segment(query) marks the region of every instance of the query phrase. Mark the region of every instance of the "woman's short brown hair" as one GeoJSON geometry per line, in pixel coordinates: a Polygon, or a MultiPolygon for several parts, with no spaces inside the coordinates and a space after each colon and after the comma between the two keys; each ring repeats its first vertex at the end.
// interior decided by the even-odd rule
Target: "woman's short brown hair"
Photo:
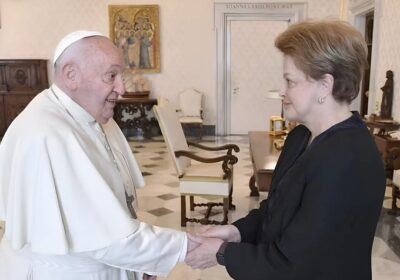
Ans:
{"type": "Polygon", "coordinates": [[[364,38],[361,33],[351,26],[346,22],[338,20],[322,20],[318,21],[307,21],[291,25],[289,28],[278,36],[275,41],[275,46],[286,55],[290,56],[294,61],[297,67],[301,70],[308,76],[315,80],[321,79],[326,74],[330,74],[334,77],[333,96],[337,102],[344,102],[349,103],[357,97],[359,90],[360,83],[364,69],[368,67],[367,56],[367,47],[364,38]]]}

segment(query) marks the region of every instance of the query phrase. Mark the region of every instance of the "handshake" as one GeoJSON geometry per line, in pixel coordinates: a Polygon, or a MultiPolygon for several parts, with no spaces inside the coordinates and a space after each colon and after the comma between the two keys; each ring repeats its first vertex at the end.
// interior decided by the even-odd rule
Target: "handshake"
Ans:
{"type": "Polygon", "coordinates": [[[187,234],[188,238],[187,254],[185,259],[185,263],[190,266],[194,269],[203,269],[208,268],[217,264],[216,254],[221,246],[224,242],[241,242],[241,236],[239,230],[235,226],[231,225],[224,225],[222,226],[204,226],[200,228],[197,232],[192,234],[190,233],[187,234]]]}

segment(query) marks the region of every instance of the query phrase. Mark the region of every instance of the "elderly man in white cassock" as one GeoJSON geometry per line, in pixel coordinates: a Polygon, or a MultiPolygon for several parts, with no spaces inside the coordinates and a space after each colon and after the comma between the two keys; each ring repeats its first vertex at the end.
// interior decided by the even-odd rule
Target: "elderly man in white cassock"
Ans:
{"type": "Polygon", "coordinates": [[[0,279],[9,280],[31,279],[50,280],[108,280],[155,279],[155,275],[166,276],[178,262],[184,261],[187,251],[196,246],[183,232],[152,226],[137,220],[131,198],[135,196],[135,187],[143,187],[144,180],[124,136],[112,118],[117,97],[125,92],[122,80],[123,62],[120,51],[110,40],[99,33],[88,31],[77,31],[66,36],[57,46],[54,56],[54,82],[50,88],[38,94],[10,126],[0,145],[0,220],[6,220],[5,233],[0,246],[0,279]]]}

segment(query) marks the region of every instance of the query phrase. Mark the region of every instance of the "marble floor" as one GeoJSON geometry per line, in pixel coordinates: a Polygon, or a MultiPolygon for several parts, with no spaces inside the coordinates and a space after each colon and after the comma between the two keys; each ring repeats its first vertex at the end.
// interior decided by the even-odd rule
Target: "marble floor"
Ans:
{"type": "MultiPolygon", "coordinates": [[[[186,228],[180,228],[180,201],[178,189],[178,181],[164,143],[160,138],[152,141],[131,141],[130,144],[139,163],[146,182],[146,187],[137,191],[139,203],[138,215],[141,220],[155,225],[189,231],[194,231],[199,226],[195,224],[188,224],[186,228]]],[[[388,187],[380,219],[377,229],[373,247],[372,260],[373,280],[400,280],[400,217],[391,216],[387,214],[387,210],[390,206],[391,201],[390,196],[391,191],[388,187]]],[[[249,153],[248,137],[244,136],[231,136],[227,137],[207,137],[203,138],[202,144],[213,145],[217,144],[234,143],[238,144],[241,150],[238,155],[239,161],[235,168],[233,197],[236,210],[229,213],[229,221],[233,221],[247,214],[249,210],[258,206],[261,200],[266,198],[267,193],[261,193],[259,198],[249,196],[248,181],[252,173],[252,168],[249,153]]],[[[193,270],[184,264],[179,264],[167,278],[157,278],[161,279],[182,280],[214,280],[231,279],[223,267],[219,266],[204,270],[193,270]]],[[[196,218],[201,217],[198,210],[189,213],[189,215],[196,218]]],[[[213,218],[218,219],[222,217],[221,212],[216,212],[213,218]]],[[[4,227],[0,221],[0,238],[4,227]]]]}

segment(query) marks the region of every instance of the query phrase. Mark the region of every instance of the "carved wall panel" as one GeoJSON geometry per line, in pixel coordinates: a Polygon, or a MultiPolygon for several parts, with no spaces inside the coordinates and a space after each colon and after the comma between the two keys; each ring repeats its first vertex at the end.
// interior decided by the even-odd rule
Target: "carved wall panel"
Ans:
{"type": "Polygon", "coordinates": [[[4,135],[7,128],[15,118],[33,98],[35,95],[48,87],[47,64],[47,60],[41,60],[20,59],[16,60],[0,60],[0,136],[4,135]]]}

